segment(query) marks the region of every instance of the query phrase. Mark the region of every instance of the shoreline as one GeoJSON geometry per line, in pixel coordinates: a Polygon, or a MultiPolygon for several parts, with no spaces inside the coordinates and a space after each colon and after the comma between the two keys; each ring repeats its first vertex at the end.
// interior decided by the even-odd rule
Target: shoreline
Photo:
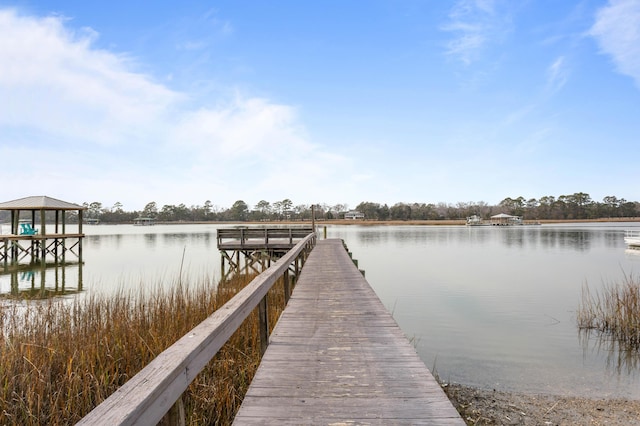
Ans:
{"type": "Polygon", "coordinates": [[[441,386],[457,410],[468,425],[573,425],[577,424],[604,425],[640,425],[640,400],[632,400],[612,398],[596,398],[541,394],[533,394],[482,389],[458,384],[445,384],[441,386]]]}
{"type": "MultiPolygon", "coordinates": [[[[409,220],[405,221],[397,220],[388,220],[384,221],[378,220],[352,220],[340,219],[338,220],[316,220],[316,225],[326,224],[339,225],[353,225],[376,226],[392,225],[393,226],[401,225],[446,226],[452,226],[459,225],[466,226],[466,219],[436,220],[409,220]]],[[[611,218],[589,219],[563,220],[557,219],[525,220],[523,225],[516,225],[519,226],[545,224],[592,223],[619,223],[640,222],[640,217],[634,217],[630,218],[611,218]]],[[[283,222],[286,223],[294,224],[299,222],[283,222]]],[[[284,223],[282,222],[269,222],[272,223],[284,223]]]]}
{"type": "MultiPolygon", "coordinates": [[[[399,226],[403,225],[410,226],[466,226],[466,219],[430,220],[359,220],[338,219],[326,220],[317,220],[314,222],[317,227],[324,225],[347,225],[370,226],[399,226]]],[[[183,221],[155,222],[155,225],[182,225],[205,224],[244,226],[254,226],[311,225],[311,220],[285,221],[283,221],[183,221]]],[[[553,224],[590,223],[627,223],[640,222],[640,217],[630,217],[628,218],[613,218],[562,220],[558,219],[525,220],[523,225],[513,225],[518,226],[553,224]]],[[[114,223],[107,222],[90,226],[131,224],[130,222],[122,223],[114,223]]]]}

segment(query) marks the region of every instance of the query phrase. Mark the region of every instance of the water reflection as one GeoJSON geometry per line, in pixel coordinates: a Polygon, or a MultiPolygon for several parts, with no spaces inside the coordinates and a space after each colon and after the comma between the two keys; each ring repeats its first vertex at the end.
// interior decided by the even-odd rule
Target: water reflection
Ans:
{"type": "Polygon", "coordinates": [[[591,339],[587,352],[577,335],[576,310],[581,299],[581,288],[586,282],[593,288],[623,278],[622,272],[632,273],[640,267],[640,255],[625,253],[624,229],[638,224],[574,224],[512,227],[417,226],[363,227],[330,227],[328,237],[344,239],[366,273],[367,279],[407,335],[416,340],[416,349],[427,366],[437,365],[438,372],[448,380],[472,385],[510,390],[640,398],[639,362],[632,352],[614,345],[606,346],[591,339]]]}
{"type": "Polygon", "coordinates": [[[156,246],[157,242],[157,234],[145,234],[144,237],[145,243],[147,247],[152,248],[156,246]]]}
{"type": "Polygon", "coordinates": [[[614,247],[619,246],[623,234],[623,230],[607,230],[571,228],[564,229],[545,226],[489,227],[463,227],[443,226],[423,227],[425,232],[416,232],[415,227],[405,226],[386,227],[390,232],[380,232],[380,228],[368,227],[363,227],[354,235],[362,245],[384,245],[390,242],[409,242],[429,244],[447,244],[472,243],[482,245],[488,242],[498,242],[509,248],[516,248],[541,247],[547,249],[554,249],[558,248],[583,252],[590,250],[592,244],[603,244],[608,247],[614,247]]]}
{"type": "Polygon", "coordinates": [[[623,376],[640,377],[640,349],[636,346],[630,345],[623,343],[607,334],[602,333],[595,330],[587,330],[583,329],[579,331],[579,339],[582,345],[584,357],[594,354],[600,357],[604,357],[606,369],[617,376],[623,376]]]}
{"type": "Polygon", "coordinates": [[[79,262],[60,262],[43,265],[39,263],[35,265],[21,265],[5,266],[0,274],[0,297],[7,299],[45,299],[55,297],[73,295],[83,291],[83,264],[79,262]]]}

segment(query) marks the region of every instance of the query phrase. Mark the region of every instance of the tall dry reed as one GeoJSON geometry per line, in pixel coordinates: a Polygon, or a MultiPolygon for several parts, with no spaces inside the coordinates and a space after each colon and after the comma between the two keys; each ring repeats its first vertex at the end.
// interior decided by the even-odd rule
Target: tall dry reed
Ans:
{"type": "MultiPolygon", "coordinates": [[[[141,290],[135,294],[121,291],[109,296],[86,295],[72,302],[52,299],[47,301],[5,303],[0,312],[0,362],[0,424],[40,425],[45,424],[74,424],[140,370],[156,356],[221,306],[249,282],[251,278],[239,276],[217,287],[207,278],[194,285],[184,285],[179,278],[169,291],[158,286],[152,290],[141,290]]],[[[257,313],[254,312],[195,380],[183,396],[189,424],[227,424],[231,423],[259,363],[260,349],[257,313]]],[[[275,324],[284,304],[282,285],[280,281],[269,293],[270,323],[275,324]]]]}
{"type": "Polygon", "coordinates": [[[578,328],[585,330],[594,330],[610,336],[618,342],[622,347],[633,350],[640,350],[640,282],[637,277],[624,275],[624,280],[620,283],[605,285],[601,291],[592,293],[587,284],[583,285],[582,300],[577,312],[578,328]]]}

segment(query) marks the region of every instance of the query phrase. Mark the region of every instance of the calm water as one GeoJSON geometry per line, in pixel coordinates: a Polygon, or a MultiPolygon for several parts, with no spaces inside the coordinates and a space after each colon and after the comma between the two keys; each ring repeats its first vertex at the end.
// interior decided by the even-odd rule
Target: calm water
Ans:
{"type": "MultiPolygon", "coordinates": [[[[576,327],[575,312],[580,303],[582,287],[587,282],[592,291],[601,288],[603,284],[621,281],[627,275],[640,273],[640,253],[625,250],[623,230],[640,227],[640,223],[624,224],[585,224],[498,228],[492,227],[328,226],[328,238],[343,238],[366,273],[367,279],[408,336],[413,339],[421,357],[430,369],[434,366],[443,379],[488,388],[583,395],[640,397],[640,356],[620,356],[609,343],[579,335],[576,327]]],[[[191,280],[219,276],[220,257],[216,247],[216,225],[173,225],[148,227],[98,225],[86,226],[82,273],[76,264],[64,270],[64,289],[74,292],[82,279],[82,294],[111,292],[118,287],[136,289],[143,285],[171,286],[180,273],[191,280]]],[[[20,289],[39,288],[43,281],[40,274],[19,273],[18,278],[20,289]]],[[[44,279],[46,288],[61,284],[61,272],[49,268],[44,279]]],[[[9,293],[12,285],[7,275],[0,275],[0,293],[9,293]]]]}

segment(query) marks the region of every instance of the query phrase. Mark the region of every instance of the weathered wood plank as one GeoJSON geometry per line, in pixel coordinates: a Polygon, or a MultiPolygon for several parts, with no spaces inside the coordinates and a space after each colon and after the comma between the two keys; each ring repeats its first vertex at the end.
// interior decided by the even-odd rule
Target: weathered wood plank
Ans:
{"type": "Polygon", "coordinates": [[[325,240],[318,243],[309,257],[288,305],[271,335],[270,344],[234,422],[235,425],[256,424],[350,424],[355,423],[378,424],[464,424],[444,393],[395,322],[351,260],[339,240],[325,240]]]}
{"type": "MultiPolygon", "coordinates": [[[[302,416],[295,418],[289,417],[283,418],[273,417],[265,418],[255,417],[243,419],[243,424],[248,425],[275,426],[293,426],[317,424],[325,423],[319,419],[307,416],[302,416]]],[[[336,426],[357,425],[387,426],[390,424],[405,424],[415,426],[424,426],[436,424],[432,419],[410,418],[406,418],[401,421],[397,421],[391,422],[387,419],[381,419],[359,418],[351,416],[347,422],[332,421],[328,423],[336,426]]],[[[438,425],[460,425],[460,422],[456,419],[441,418],[437,422],[438,425]]]]}

